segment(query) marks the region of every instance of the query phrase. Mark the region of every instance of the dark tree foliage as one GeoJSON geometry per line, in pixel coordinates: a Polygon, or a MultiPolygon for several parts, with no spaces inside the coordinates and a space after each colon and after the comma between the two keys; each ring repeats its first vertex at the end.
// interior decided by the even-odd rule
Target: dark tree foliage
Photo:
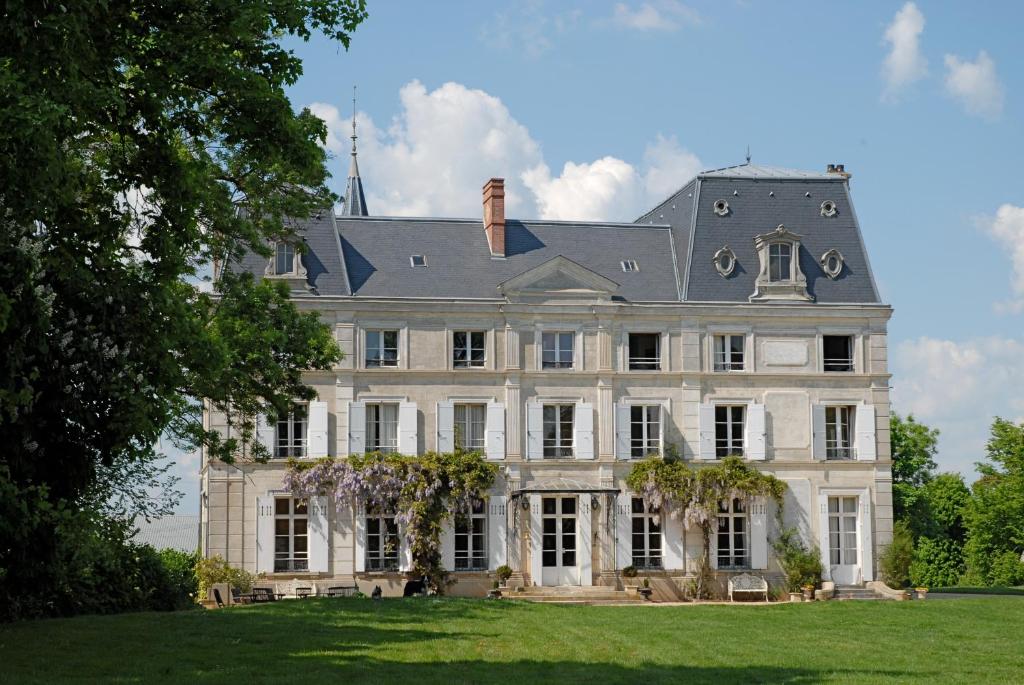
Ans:
{"type": "Polygon", "coordinates": [[[364,0],[182,0],[84,1],[10,0],[0,20],[0,338],[0,616],[16,615],[12,601],[27,592],[47,592],[57,580],[62,543],[55,538],[63,517],[110,493],[131,493],[159,472],[153,446],[164,433],[188,449],[204,445],[210,455],[229,458],[239,446],[203,432],[200,397],[234,409],[240,416],[243,437],[263,404],[278,408],[311,392],[301,381],[302,368],[329,368],[339,356],[328,329],[311,313],[298,312],[281,286],[228,274],[211,294],[195,284],[215,263],[224,267],[248,249],[268,255],[270,241],[293,234],[287,217],[302,217],[334,203],[325,183],[324,124],[306,110],[296,112],[283,91],[301,75],[301,61],[278,42],[287,35],[307,39],[317,30],[347,47],[350,34],[365,17],[364,0]]]}
{"type": "Polygon", "coordinates": [[[891,418],[890,427],[892,458],[893,493],[894,516],[897,520],[909,518],[920,518],[913,512],[922,505],[920,500],[923,486],[933,478],[937,466],[933,458],[937,451],[938,431],[916,421],[912,415],[908,415],[905,419],[894,413],[891,418]]]}

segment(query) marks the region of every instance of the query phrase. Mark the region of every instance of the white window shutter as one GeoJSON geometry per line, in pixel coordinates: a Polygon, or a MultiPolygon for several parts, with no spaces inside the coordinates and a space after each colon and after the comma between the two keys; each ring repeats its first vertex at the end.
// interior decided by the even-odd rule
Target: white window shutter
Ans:
{"type": "Polygon", "coordinates": [[[486,405],[485,432],[485,455],[488,460],[501,460],[505,458],[505,407],[503,403],[491,402],[486,405]]]}
{"type": "Polygon", "coordinates": [[[358,402],[352,401],[348,403],[348,454],[361,454],[365,453],[366,447],[366,407],[364,402],[358,402]]]}
{"type": "Polygon", "coordinates": [[[819,547],[822,564],[824,580],[831,580],[831,573],[829,543],[829,530],[828,497],[826,494],[819,494],[818,498],[819,510],[818,522],[819,528],[819,547]]]}
{"type": "Polygon", "coordinates": [[[257,548],[256,553],[257,573],[274,573],[274,497],[273,496],[257,497],[257,548]]]}
{"type": "Polygon", "coordinates": [[[308,563],[309,571],[315,573],[328,573],[330,544],[329,522],[326,497],[315,497],[309,499],[308,516],[308,563]]]}
{"type": "Polygon", "coordinates": [[[858,499],[858,532],[861,560],[861,572],[863,582],[874,580],[872,513],[870,490],[865,489],[858,499]]]}
{"type": "Polygon", "coordinates": [[[626,460],[631,458],[631,406],[622,403],[615,405],[616,457],[621,460],[626,460]]]}
{"type": "Polygon", "coordinates": [[[491,496],[488,503],[488,517],[487,524],[489,569],[493,571],[500,566],[507,564],[507,517],[506,496],[491,496]]]}
{"type": "Polygon", "coordinates": [[[594,459],[594,444],[593,405],[588,403],[577,403],[575,407],[574,428],[574,455],[576,459],[585,460],[594,459]]]}
{"type": "Polygon", "coordinates": [[[683,522],[663,510],[661,514],[663,565],[666,570],[684,570],[684,547],[683,522]]]}
{"type": "Polygon", "coordinates": [[[530,565],[531,583],[536,586],[542,585],[542,542],[543,544],[541,509],[541,494],[534,493],[529,495],[530,508],[529,515],[530,544],[531,552],[531,561],[530,565]]]}
{"type": "Polygon", "coordinates": [[[255,429],[256,435],[256,440],[266,448],[271,456],[275,456],[276,426],[270,423],[265,415],[261,412],[256,415],[256,425],[255,429]]]}
{"type": "Polygon", "coordinates": [[[308,407],[308,442],[307,455],[313,458],[328,456],[328,408],[326,402],[318,401],[310,401],[308,407]]]}
{"type": "Polygon", "coordinates": [[[417,407],[415,402],[401,402],[399,406],[398,428],[399,438],[398,450],[400,454],[408,456],[414,456],[418,454],[418,426],[417,407]]]}
{"type": "Polygon", "coordinates": [[[703,460],[712,460],[716,459],[715,440],[716,433],[715,426],[715,408],[713,404],[708,403],[704,403],[699,406],[699,457],[703,460]]]}
{"type": "Polygon", "coordinates": [[[579,495],[578,502],[578,553],[577,558],[580,575],[580,585],[585,586],[593,586],[592,557],[593,536],[592,527],[591,494],[584,493],[579,495]]]}
{"type": "Polygon", "coordinates": [[[745,450],[748,461],[764,461],[766,457],[766,420],[764,404],[753,403],[748,406],[746,421],[746,446],[745,450]]]}
{"type": "Polygon", "coordinates": [[[454,403],[450,401],[441,401],[437,403],[437,412],[436,416],[437,428],[437,443],[436,450],[440,453],[448,453],[453,452],[455,448],[454,429],[454,403]]]}
{"type": "Polygon", "coordinates": [[[366,568],[366,515],[365,506],[361,501],[355,505],[355,572],[360,573],[365,572],[366,568]]]}
{"type": "Polygon", "coordinates": [[[399,572],[406,572],[411,571],[413,566],[412,552],[406,536],[407,530],[406,526],[398,525],[399,543],[399,572]]]}
{"type": "Polygon", "coordinates": [[[454,550],[455,552],[455,521],[453,516],[442,523],[440,538],[441,550],[441,559],[443,568],[448,571],[453,571],[455,567],[454,550]]]}
{"type": "Polygon", "coordinates": [[[827,456],[826,444],[825,413],[825,405],[812,405],[812,412],[813,448],[812,458],[816,460],[825,460],[827,456]]]}
{"type": "Polygon", "coordinates": [[[628,493],[619,493],[616,498],[616,535],[617,539],[616,550],[617,567],[621,570],[633,564],[632,557],[632,495],[628,493]]]}
{"type": "Polygon", "coordinates": [[[718,569],[718,521],[717,516],[713,515],[710,522],[711,527],[708,546],[709,564],[712,569],[718,569]]]}
{"type": "Polygon", "coordinates": [[[768,568],[768,542],[767,519],[767,505],[764,497],[754,497],[750,504],[750,554],[751,568],[757,570],[763,570],[768,568]]]}
{"type": "Polygon", "coordinates": [[[875,408],[873,404],[856,405],[855,427],[856,435],[856,459],[860,461],[875,461],[877,457],[876,431],[875,408]]]}
{"type": "Polygon", "coordinates": [[[543,459],[543,405],[537,402],[526,402],[527,414],[527,459],[543,459]]]}

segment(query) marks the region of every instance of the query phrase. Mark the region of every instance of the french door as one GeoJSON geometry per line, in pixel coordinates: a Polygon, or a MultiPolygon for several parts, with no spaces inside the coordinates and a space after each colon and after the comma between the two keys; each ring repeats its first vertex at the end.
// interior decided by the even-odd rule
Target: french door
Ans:
{"type": "Polygon", "coordinates": [[[580,585],[577,548],[577,496],[542,497],[542,585],[580,585]]]}
{"type": "Polygon", "coordinates": [[[844,585],[857,583],[860,575],[858,552],[858,496],[829,496],[828,501],[828,514],[829,546],[828,553],[831,578],[835,583],[844,585]]]}

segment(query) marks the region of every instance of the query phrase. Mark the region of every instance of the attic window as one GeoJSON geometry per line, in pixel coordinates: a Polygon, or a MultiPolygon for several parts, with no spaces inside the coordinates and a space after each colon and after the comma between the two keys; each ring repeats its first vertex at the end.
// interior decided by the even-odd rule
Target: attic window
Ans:
{"type": "Polygon", "coordinates": [[[820,206],[820,210],[821,216],[826,217],[832,217],[836,215],[837,211],[837,207],[835,202],[831,200],[824,200],[820,206]]]}
{"type": "Polygon", "coordinates": [[[719,216],[725,216],[729,214],[729,205],[727,201],[723,199],[715,200],[713,207],[714,213],[719,216]]]}
{"type": "Polygon", "coordinates": [[[640,270],[637,261],[632,259],[622,260],[621,265],[623,272],[637,272],[640,270]]]}
{"type": "Polygon", "coordinates": [[[713,263],[717,272],[723,277],[727,277],[731,275],[734,270],[736,263],[736,258],[734,253],[728,245],[726,245],[715,253],[713,259],[713,263]]]}
{"type": "Polygon", "coordinates": [[[410,258],[410,262],[412,267],[426,267],[427,263],[425,255],[412,255],[410,258]]]}
{"type": "Polygon", "coordinates": [[[842,272],[844,264],[844,259],[842,254],[836,249],[830,249],[820,258],[820,263],[824,271],[829,278],[835,280],[842,272]]]}

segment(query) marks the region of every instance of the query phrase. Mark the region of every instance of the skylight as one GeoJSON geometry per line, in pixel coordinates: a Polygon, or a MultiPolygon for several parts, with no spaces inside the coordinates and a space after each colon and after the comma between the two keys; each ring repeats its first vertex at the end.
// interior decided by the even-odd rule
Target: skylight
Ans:
{"type": "Polygon", "coordinates": [[[639,271],[639,267],[637,261],[632,259],[628,259],[621,262],[622,270],[625,272],[635,272],[639,271]]]}
{"type": "Polygon", "coordinates": [[[412,267],[426,267],[427,263],[425,255],[412,255],[410,258],[410,262],[412,267]]]}

